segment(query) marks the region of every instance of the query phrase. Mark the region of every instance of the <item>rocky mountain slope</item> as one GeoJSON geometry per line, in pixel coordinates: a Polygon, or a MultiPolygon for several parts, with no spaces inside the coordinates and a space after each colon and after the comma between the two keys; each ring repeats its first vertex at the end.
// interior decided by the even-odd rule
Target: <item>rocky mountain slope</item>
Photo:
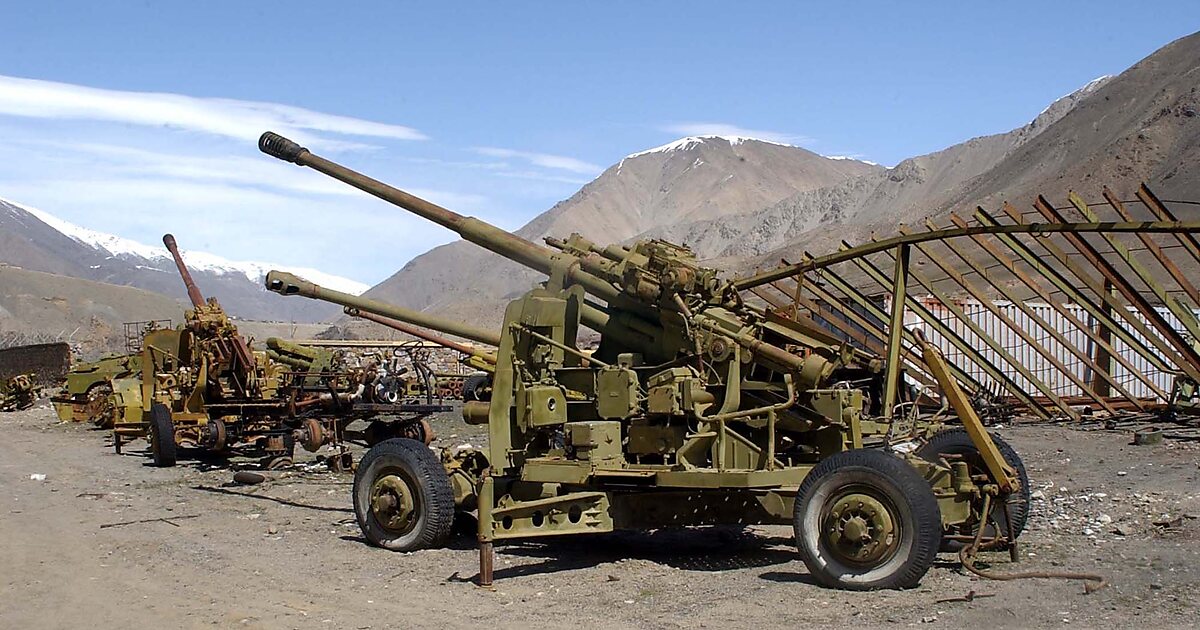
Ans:
{"type": "MultiPolygon", "coordinates": [[[[152,246],[74,225],[41,210],[0,199],[0,262],[26,269],[116,285],[134,287],[186,301],[186,293],[171,256],[162,245],[152,246]]],[[[341,313],[337,307],[308,300],[285,300],[263,289],[262,279],[271,268],[281,268],[267,263],[230,261],[204,252],[183,250],[182,254],[203,294],[217,297],[227,312],[244,319],[297,321],[306,322],[334,319],[341,313]]],[[[342,291],[361,293],[367,285],[313,270],[292,268],[288,270],[342,291]]],[[[133,319],[145,319],[144,315],[134,315],[133,319]]]]}
{"type": "MultiPolygon", "coordinates": [[[[517,233],[538,243],[545,235],[566,236],[576,231],[599,243],[623,241],[658,227],[733,216],[762,208],[793,195],[884,172],[883,167],[855,160],[828,158],[797,147],[744,138],[712,136],[687,138],[625,157],[573,196],[532,220],[517,233]]],[[[481,317],[491,323],[498,320],[498,304],[528,289],[539,276],[463,240],[432,249],[368,292],[368,296],[465,320],[481,317]]]]}

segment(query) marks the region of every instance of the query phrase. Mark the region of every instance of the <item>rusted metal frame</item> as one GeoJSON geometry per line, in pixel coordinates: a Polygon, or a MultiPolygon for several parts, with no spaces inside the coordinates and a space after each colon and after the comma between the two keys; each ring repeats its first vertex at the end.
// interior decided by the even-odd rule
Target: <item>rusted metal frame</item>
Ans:
{"type": "MultiPolygon", "coordinates": [[[[1019,374],[1027,380],[1067,416],[1077,420],[1078,414],[1042,380],[1035,375],[1019,360],[1010,353],[1007,349],[975,322],[956,304],[950,296],[937,288],[932,280],[912,270],[910,277],[941,302],[942,306],[952,313],[958,319],[986,345],[1019,374]]],[[[894,257],[890,252],[886,252],[887,257],[894,257]]],[[[849,245],[843,242],[844,247],[849,245]]]]}
{"type": "MultiPolygon", "coordinates": [[[[1049,413],[1030,395],[1005,373],[994,365],[944,322],[912,297],[906,297],[906,304],[924,321],[945,338],[968,358],[1015,397],[1023,401],[1030,409],[1043,418],[1049,418],[1049,413]]],[[[850,260],[885,289],[890,292],[893,288],[889,280],[877,267],[864,257],[855,257],[850,260]]],[[[846,248],[849,244],[843,244],[846,248]]]]}
{"type": "MultiPolygon", "coordinates": [[[[1051,295],[1050,291],[1018,265],[1017,261],[1007,256],[984,235],[972,235],[972,239],[995,260],[1033,291],[1092,341],[1107,352],[1133,375],[1165,401],[1168,397],[1155,383],[1112,347],[1110,341],[1093,332],[1090,325],[1084,322],[1051,295]]],[[[1100,309],[1056,271],[1044,266],[1039,258],[1026,246],[1008,234],[996,237],[1034,270],[1053,284],[1055,288],[1094,317],[1093,311],[1100,309]]],[[[1131,349],[1152,361],[1159,359],[1158,355],[1143,346],[1145,352],[1138,351],[1138,345],[1130,344],[1131,349]]],[[[956,225],[965,225],[967,220],[952,212],[951,219],[956,225]]],[[[1128,333],[1119,325],[1118,330],[1127,337],[1128,333]]]]}
{"type": "MultiPolygon", "coordinates": [[[[1023,300],[1010,289],[988,275],[983,265],[952,241],[945,241],[944,245],[987,283],[1012,303],[1014,307],[1028,317],[1068,351],[1099,375],[1125,397],[1130,400],[1140,409],[1144,410],[1142,404],[1113,377],[1106,369],[1100,368],[1084,350],[1078,347],[1058,331],[1056,327],[1039,315],[1036,310],[1028,307],[1023,300]]],[[[1071,379],[1093,398],[1099,396],[1092,387],[1071,379]]],[[[1111,406],[1099,400],[1106,409],[1112,411],[1111,406]]],[[[1073,373],[1068,371],[1064,365],[1063,369],[1070,377],[1073,373]]],[[[924,252],[933,260],[938,261],[928,252],[924,252]]],[[[928,226],[933,227],[932,221],[927,221],[928,226]]],[[[942,263],[938,263],[941,267],[945,268],[942,263]]]]}
{"type": "MultiPolygon", "coordinates": [[[[829,269],[823,269],[822,273],[827,282],[863,308],[880,321],[887,321],[889,317],[885,311],[874,303],[865,295],[843,280],[829,269]]],[[[983,384],[957,365],[951,364],[951,368],[957,378],[962,382],[969,384],[972,391],[987,391],[983,384]]],[[[950,339],[955,334],[931,313],[925,312],[930,319],[921,318],[950,339]]],[[[836,297],[817,287],[814,282],[807,287],[819,296],[823,291],[827,294],[826,300],[832,303],[837,301],[836,297]]],[[[904,338],[915,349],[917,345],[915,336],[905,328],[904,338]]],[[[967,346],[964,341],[963,346],[955,346],[961,350],[967,346]]],[[[910,349],[910,357],[916,351],[910,349]]]]}
{"type": "MultiPolygon", "coordinates": [[[[1131,251],[1113,235],[1101,233],[1102,237],[1138,277],[1181,323],[1193,338],[1200,339],[1200,323],[1191,309],[1169,294],[1145,267],[1136,259],[1131,251]]],[[[1090,220],[1097,216],[1087,205],[1085,201],[1072,191],[1069,195],[1070,201],[1078,211],[1090,220]]]]}
{"type": "MultiPolygon", "coordinates": [[[[1158,262],[1168,273],[1176,283],[1188,296],[1194,305],[1200,306],[1200,292],[1170,257],[1166,255],[1157,242],[1149,234],[1137,233],[1138,237],[1158,262]]],[[[1109,204],[1124,220],[1129,221],[1133,220],[1132,214],[1110,189],[1104,187],[1102,192],[1103,196],[1109,204]]]]}
{"type": "MultiPolygon", "coordinates": [[[[1168,209],[1143,182],[1136,193],[1139,200],[1149,208],[1154,215],[1160,219],[1170,221],[1177,221],[1173,212],[1168,209]]],[[[1176,239],[1191,255],[1196,261],[1200,263],[1200,242],[1192,233],[1184,232],[1175,234],[1176,239]]]]}
{"type": "Polygon", "coordinates": [[[898,389],[900,378],[901,347],[903,342],[905,302],[909,273],[910,245],[900,244],[892,255],[895,261],[892,283],[892,299],[887,346],[883,414],[892,414],[898,396],[898,389]]]}
{"type": "Polygon", "coordinates": [[[1147,222],[1063,223],[1051,223],[1027,225],[1022,223],[971,226],[964,228],[951,228],[925,233],[893,237],[859,247],[841,251],[733,281],[734,288],[740,291],[812,270],[823,268],[860,257],[888,250],[900,245],[978,234],[1055,233],[1082,233],[1103,231],[1107,232],[1190,233],[1200,232],[1200,221],[1178,221],[1174,222],[1147,222]]]}
{"type": "MultiPolygon", "coordinates": [[[[1200,371],[1200,356],[1186,339],[1150,304],[1148,300],[1085,239],[1080,234],[1068,232],[1064,234],[1065,239],[1108,279],[1113,285],[1177,351],[1188,364],[1197,371],[1200,371]]],[[[1047,220],[1063,222],[1063,218],[1044,197],[1039,196],[1034,206],[1047,220]]]]}
{"type": "MultiPolygon", "coordinates": [[[[1043,276],[1051,280],[1058,289],[1069,295],[1103,325],[1113,332],[1161,371],[1174,372],[1179,364],[1191,369],[1181,358],[1177,358],[1173,348],[1152,331],[1088,273],[1081,268],[1058,246],[1044,238],[1034,238],[1035,242],[1059,263],[1077,277],[1081,283],[1095,294],[1102,304],[1108,305],[1112,310],[1107,313],[1091,298],[1076,289],[1075,285],[1052,267],[1045,264],[1039,255],[1014,237],[1005,234],[996,236],[1014,251],[1043,276]],[[1115,320],[1112,314],[1118,314],[1128,327],[1141,334],[1145,341],[1133,336],[1126,327],[1115,320]],[[1146,343],[1152,344],[1153,351],[1146,343]]],[[[976,209],[975,217],[983,223],[996,223],[997,220],[980,207],[976,209]]],[[[1020,220],[1020,213],[1009,204],[1004,204],[1004,210],[1015,220],[1020,220]]]]}
{"type": "MultiPolygon", "coordinates": [[[[1086,383],[1061,361],[1047,348],[1001,309],[976,285],[924,245],[917,245],[918,249],[933,263],[984,307],[1012,330],[1021,339],[1065,376],[1098,405],[1110,414],[1116,412],[1103,398],[1096,395],[1086,383]]],[[[1029,315],[1019,300],[1013,300],[1013,304],[1017,306],[1024,314],[1029,315]]],[[[1041,327],[1049,331],[1049,326],[1041,327]]],[[[906,229],[901,227],[902,233],[906,229]]]]}
{"type": "MultiPolygon", "coordinates": [[[[887,351],[882,341],[888,337],[885,333],[864,317],[843,305],[837,297],[822,288],[815,281],[804,284],[806,289],[828,304],[831,308],[825,308],[815,301],[800,295],[796,295],[797,303],[814,312],[849,335],[853,335],[877,354],[882,355],[887,351]],[[862,328],[867,334],[857,331],[854,326],[862,328]]],[[[936,384],[914,347],[905,347],[903,356],[910,368],[910,372],[915,379],[928,386],[932,386],[936,384]]],[[[975,381],[967,381],[973,388],[978,385],[975,381]]],[[[781,289],[775,282],[770,285],[781,289]]]]}

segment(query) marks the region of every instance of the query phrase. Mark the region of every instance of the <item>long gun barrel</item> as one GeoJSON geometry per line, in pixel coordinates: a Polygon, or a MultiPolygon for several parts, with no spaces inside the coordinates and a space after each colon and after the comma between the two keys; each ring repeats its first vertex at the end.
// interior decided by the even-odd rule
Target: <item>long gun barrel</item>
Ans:
{"type": "MultiPolygon", "coordinates": [[[[619,290],[606,280],[582,270],[578,265],[571,265],[568,257],[544,246],[539,245],[473,217],[464,216],[316,155],[298,144],[273,132],[266,132],[260,137],[259,147],[262,152],[279,159],[316,170],[453,231],[468,241],[539,272],[549,275],[558,267],[562,268],[571,280],[583,286],[586,291],[609,302],[623,298],[619,290]]],[[[596,328],[597,322],[584,321],[589,327],[596,328]]]]}
{"type": "Polygon", "coordinates": [[[475,357],[493,365],[496,363],[496,357],[494,353],[457,342],[442,336],[434,334],[423,328],[411,325],[398,320],[364,311],[358,308],[347,306],[344,310],[347,315],[371,321],[458,352],[469,357],[475,357]]]}
{"type": "Polygon", "coordinates": [[[398,320],[492,346],[500,346],[500,338],[499,334],[457,322],[439,318],[413,310],[358,296],[329,289],[282,271],[270,271],[265,281],[267,290],[286,296],[299,295],[312,299],[334,303],[345,307],[354,308],[366,313],[371,313],[398,320]]]}
{"type": "Polygon", "coordinates": [[[179,252],[175,239],[172,234],[165,234],[162,241],[172,256],[185,285],[190,300],[195,308],[204,307],[205,301],[194,281],[179,252]]]}

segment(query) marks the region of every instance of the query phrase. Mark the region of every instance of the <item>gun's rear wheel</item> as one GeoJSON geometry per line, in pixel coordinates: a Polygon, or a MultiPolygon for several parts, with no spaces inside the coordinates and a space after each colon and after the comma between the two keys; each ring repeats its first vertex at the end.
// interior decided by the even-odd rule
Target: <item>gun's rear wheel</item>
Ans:
{"type": "Polygon", "coordinates": [[[882,451],[859,449],[836,454],[819,463],[805,478],[799,489],[795,504],[793,522],[797,546],[804,562],[815,579],[826,586],[850,590],[867,590],[889,588],[910,588],[916,586],[932,564],[937,552],[942,530],[940,512],[931,488],[916,470],[901,460],[882,451]]]}
{"type": "MultiPolygon", "coordinates": [[[[1020,457],[1012,446],[993,433],[991,437],[1006,462],[1016,473],[1021,486],[1020,490],[993,504],[984,531],[984,540],[995,537],[998,523],[999,532],[1014,541],[1022,532],[1027,520],[1031,498],[1031,489],[1026,469],[1020,457]],[[1005,503],[1012,521],[1012,535],[1008,536],[1009,532],[1008,519],[1005,514],[1005,503]]],[[[944,457],[959,458],[966,463],[971,476],[988,475],[987,468],[978,450],[964,428],[955,428],[940,431],[916,452],[919,457],[935,463],[944,457]]],[[[972,520],[947,533],[962,538],[973,537],[983,521],[981,498],[972,502],[972,520]]],[[[940,546],[943,551],[956,552],[966,544],[965,540],[945,538],[940,546]]]]}
{"type": "Polygon", "coordinates": [[[370,449],[360,462],[354,478],[353,494],[356,519],[364,535],[371,544],[395,551],[411,551],[439,546],[449,535],[454,519],[455,506],[450,480],[441,463],[426,446],[414,440],[403,438],[395,438],[381,442],[370,449]]]}
{"type": "Polygon", "coordinates": [[[157,467],[171,467],[175,465],[177,460],[177,445],[175,439],[175,432],[170,409],[160,403],[153,403],[150,412],[150,419],[148,436],[153,464],[157,467]]]}

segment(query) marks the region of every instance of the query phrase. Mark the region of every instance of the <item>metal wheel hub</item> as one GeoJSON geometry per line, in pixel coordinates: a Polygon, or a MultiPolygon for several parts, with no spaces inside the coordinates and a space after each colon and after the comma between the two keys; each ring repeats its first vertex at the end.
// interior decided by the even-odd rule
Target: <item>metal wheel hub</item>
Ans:
{"type": "Polygon", "coordinates": [[[888,555],[893,549],[897,541],[896,529],[889,511],[884,504],[872,496],[857,493],[844,496],[835,502],[826,518],[824,533],[832,549],[845,560],[856,563],[867,564],[876,562],[888,555]]]}
{"type": "Polygon", "coordinates": [[[416,504],[411,487],[401,477],[394,475],[385,475],[377,479],[371,487],[371,509],[376,520],[384,527],[393,531],[404,532],[410,529],[415,524],[417,517],[416,504]]]}

